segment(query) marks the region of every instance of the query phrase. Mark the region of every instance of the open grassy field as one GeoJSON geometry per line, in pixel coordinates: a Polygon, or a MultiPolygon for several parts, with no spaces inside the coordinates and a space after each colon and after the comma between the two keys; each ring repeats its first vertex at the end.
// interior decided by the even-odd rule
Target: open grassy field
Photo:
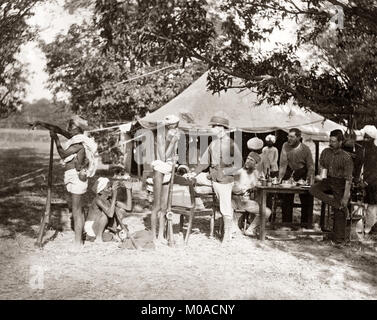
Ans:
{"type": "MultiPolygon", "coordinates": [[[[315,240],[275,241],[268,240],[262,243],[254,238],[240,236],[227,246],[221,246],[219,239],[209,239],[209,216],[195,218],[193,227],[198,230],[190,238],[189,245],[185,247],[180,236],[176,233],[177,246],[173,248],[161,245],[153,251],[133,251],[119,248],[119,243],[86,243],[80,252],[71,250],[73,231],[47,231],[47,243],[42,251],[33,247],[36,237],[40,216],[44,212],[48,161],[49,138],[47,131],[35,137],[28,131],[11,132],[7,130],[0,135],[0,271],[0,299],[377,299],[377,254],[375,242],[355,243],[345,247],[336,247],[328,241],[315,240]],[[22,178],[15,178],[30,173],[22,178]]],[[[63,171],[55,154],[53,184],[53,220],[57,228],[61,217],[66,213],[64,204],[66,196],[62,177],[63,171]]],[[[140,209],[127,221],[132,230],[150,228],[150,210],[143,191],[134,190],[134,201],[140,209]]],[[[87,205],[93,195],[90,190],[83,200],[87,205]]],[[[105,175],[109,173],[100,170],[97,175],[105,175]]],[[[315,223],[320,218],[316,210],[315,223]]]]}

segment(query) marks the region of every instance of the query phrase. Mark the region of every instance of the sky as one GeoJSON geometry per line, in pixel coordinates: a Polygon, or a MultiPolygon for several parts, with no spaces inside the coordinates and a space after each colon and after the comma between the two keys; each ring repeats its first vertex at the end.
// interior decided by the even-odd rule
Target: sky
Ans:
{"type": "MultiPolygon", "coordinates": [[[[48,43],[53,41],[57,34],[60,33],[66,34],[71,24],[80,22],[89,15],[88,13],[84,14],[81,12],[75,15],[71,15],[63,9],[64,0],[54,0],[47,4],[40,5],[35,8],[35,15],[27,22],[32,26],[37,26],[40,30],[39,34],[40,38],[48,43]]],[[[27,78],[29,82],[25,99],[28,103],[43,98],[52,99],[52,94],[47,88],[47,81],[48,77],[44,69],[46,65],[46,60],[44,55],[35,41],[26,43],[22,48],[19,57],[20,61],[27,64],[27,78]]]]}

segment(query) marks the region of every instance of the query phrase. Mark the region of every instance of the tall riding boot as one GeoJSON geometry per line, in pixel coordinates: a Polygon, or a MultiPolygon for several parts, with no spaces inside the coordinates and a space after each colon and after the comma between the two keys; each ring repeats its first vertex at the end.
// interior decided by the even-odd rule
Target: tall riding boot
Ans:
{"type": "Polygon", "coordinates": [[[224,225],[224,232],[222,242],[225,243],[230,241],[231,240],[232,230],[232,218],[230,217],[223,217],[224,225]]]}

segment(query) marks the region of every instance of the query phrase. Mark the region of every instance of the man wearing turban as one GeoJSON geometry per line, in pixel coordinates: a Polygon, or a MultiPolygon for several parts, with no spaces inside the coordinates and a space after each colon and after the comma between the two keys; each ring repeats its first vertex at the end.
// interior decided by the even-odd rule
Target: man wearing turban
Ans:
{"type": "MultiPolygon", "coordinates": [[[[234,185],[232,191],[232,204],[234,209],[241,210],[245,210],[251,217],[251,222],[248,228],[245,232],[245,235],[252,236],[256,236],[256,231],[260,224],[259,209],[259,199],[250,199],[250,191],[256,187],[260,173],[257,168],[257,166],[260,162],[261,158],[258,154],[254,152],[250,152],[245,162],[244,167],[239,170],[235,176],[235,180],[234,185]]],[[[270,209],[266,207],[266,219],[268,219],[271,213],[270,209]]]]}
{"type": "Polygon", "coordinates": [[[86,193],[88,186],[88,178],[93,177],[97,169],[98,161],[97,145],[94,140],[83,134],[84,130],[88,128],[88,122],[78,115],[74,115],[68,120],[67,131],[55,125],[43,122],[37,121],[32,124],[33,129],[37,126],[41,126],[49,130],[51,138],[54,140],[59,154],[62,159],[65,171],[64,174],[64,181],[67,191],[71,194],[72,204],[72,213],[74,222],[75,244],[79,246],[83,243],[82,235],[83,237],[84,216],[82,210],[82,195],[86,193]],[[61,143],[58,134],[63,136],[68,139],[65,143],[61,143]]]}
{"type": "Polygon", "coordinates": [[[266,145],[262,150],[262,163],[261,167],[264,174],[265,176],[268,172],[271,178],[277,177],[279,176],[278,161],[278,150],[274,145],[276,141],[276,137],[275,136],[270,134],[265,138],[266,144],[266,145]]]}
{"type": "Polygon", "coordinates": [[[89,208],[88,216],[84,226],[84,230],[86,234],[86,239],[90,241],[96,240],[100,242],[109,241],[113,238],[110,233],[104,232],[109,223],[110,220],[113,219],[116,211],[123,215],[124,215],[124,211],[131,211],[132,207],[131,183],[125,184],[127,191],[127,203],[117,201],[117,197],[119,185],[118,181],[112,184],[108,178],[99,177],[92,188],[93,191],[96,195],[89,208]]]}
{"type": "Polygon", "coordinates": [[[162,125],[157,129],[156,144],[156,160],[151,163],[153,170],[153,206],[151,212],[151,229],[154,241],[165,243],[164,237],[165,217],[168,205],[168,201],[169,183],[171,179],[171,174],[178,148],[178,142],[180,138],[180,133],[178,127],[180,119],[174,115],[168,115],[163,120],[162,125]],[[159,213],[159,225],[158,236],[156,239],[157,219],[159,213]]]}

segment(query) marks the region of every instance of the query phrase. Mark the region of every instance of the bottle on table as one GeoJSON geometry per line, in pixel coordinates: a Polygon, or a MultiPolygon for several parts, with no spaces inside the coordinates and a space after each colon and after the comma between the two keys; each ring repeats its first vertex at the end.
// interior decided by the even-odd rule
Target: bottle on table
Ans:
{"type": "Polygon", "coordinates": [[[271,186],[272,184],[272,179],[270,173],[270,168],[267,168],[266,176],[267,186],[271,186]]]}

